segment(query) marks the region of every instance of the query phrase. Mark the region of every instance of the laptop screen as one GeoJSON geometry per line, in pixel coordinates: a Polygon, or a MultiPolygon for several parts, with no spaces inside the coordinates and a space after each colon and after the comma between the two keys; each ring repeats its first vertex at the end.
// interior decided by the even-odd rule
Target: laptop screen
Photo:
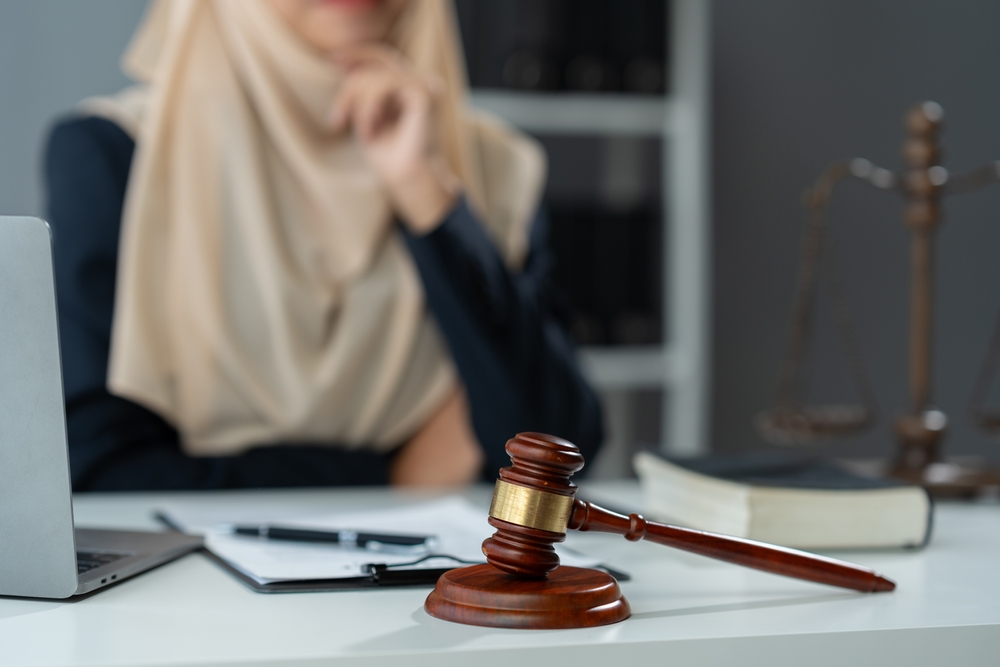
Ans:
{"type": "Polygon", "coordinates": [[[77,588],[77,578],[65,418],[50,235],[48,226],[41,219],[24,217],[0,217],[0,553],[0,594],[51,597],[71,595],[77,588]]]}

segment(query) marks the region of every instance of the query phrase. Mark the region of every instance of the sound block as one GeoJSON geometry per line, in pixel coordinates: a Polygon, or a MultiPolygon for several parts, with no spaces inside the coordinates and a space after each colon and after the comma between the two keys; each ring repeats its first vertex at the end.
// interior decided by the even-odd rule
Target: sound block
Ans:
{"type": "Polygon", "coordinates": [[[487,563],[448,571],[439,578],[435,589],[427,598],[424,607],[428,614],[440,619],[463,624],[491,627],[521,629],[558,629],[594,627],[618,622],[630,617],[630,608],[614,578],[607,573],[597,570],[562,566],[550,573],[547,579],[527,579],[506,573],[487,563]]]}

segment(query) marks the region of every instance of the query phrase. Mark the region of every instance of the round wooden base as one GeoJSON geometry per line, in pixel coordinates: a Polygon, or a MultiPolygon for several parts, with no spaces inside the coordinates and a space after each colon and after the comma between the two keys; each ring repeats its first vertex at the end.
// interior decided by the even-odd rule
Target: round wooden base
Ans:
{"type": "Polygon", "coordinates": [[[488,563],[449,571],[439,578],[436,588],[427,598],[424,607],[429,614],[440,619],[465,624],[491,627],[525,629],[557,629],[591,627],[615,623],[630,617],[630,608],[614,578],[602,571],[563,566],[556,569],[544,580],[525,579],[503,572],[488,563]]]}

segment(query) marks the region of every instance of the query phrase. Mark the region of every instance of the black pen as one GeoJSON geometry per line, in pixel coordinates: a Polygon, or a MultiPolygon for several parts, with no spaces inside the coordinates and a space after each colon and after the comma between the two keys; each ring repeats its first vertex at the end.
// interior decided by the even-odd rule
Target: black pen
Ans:
{"type": "Polygon", "coordinates": [[[332,543],[347,547],[354,547],[378,551],[403,547],[407,548],[428,547],[433,536],[391,534],[355,531],[351,530],[319,530],[267,525],[234,525],[230,531],[235,534],[272,540],[332,543]]]}

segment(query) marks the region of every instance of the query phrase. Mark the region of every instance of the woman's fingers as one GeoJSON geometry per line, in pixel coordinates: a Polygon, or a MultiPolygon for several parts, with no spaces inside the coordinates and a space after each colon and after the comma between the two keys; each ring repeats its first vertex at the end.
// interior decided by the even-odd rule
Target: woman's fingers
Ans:
{"type": "Polygon", "coordinates": [[[356,105],[355,126],[361,137],[365,140],[372,140],[384,129],[392,125],[398,118],[400,114],[398,94],[398,83],[390,79],[384,78],[375,78],[361,94],[356,105]]]}
{"type": "Polygon", "coordinates": [[[396,51],[382,44],[369,43],[351,46],[337,51],[332,56],[333,60],[348,71],[364,66],[382,66],[402,77],[408,78],[415,74],[407,61],[396,51]]]}
{"type": "Polygon", "coordinates": [[[363,140],[371,140],[387,128],[394,126],[408,109],[419,105],[429,94],[424,88],[398,76],[382,67],[365,66],[354,70],[347,78],[332,108],[330,121],[333,128],[339,131],[351,124],[363,140]]]}
{"type": "Polygon", "coordinates": [[[336,62],[349,71],[355,68],[370,66],[377,66],[384,67],[395,73],[404,80],[425,90],[432,95],[436,95],[444,91],[444,83],[437,75],[422,74],[415,70],[411,64],[397,51],[383,44],[370,44],[350,46],[337,52],[333,57],[336,62]]]}
{"type": "Polygon", "coordinates": [[[439,166],[447,164],[437,132],[436,94],[441,88],[421,75],[397,52],[382,46],[367,45],[344,50],[336,58],[347,74],[331,109],[331,125],[339,131],[352,127],[368,162],[380,179],[399,219],[413,230],[426,233],[437,223],[456,198],[455,177],[443,178],[451,172],[439,166]]]}
{"type": "Polygon", "coordinates": [[[385,97],[387,93],[394,85],[392,79],[382,71],[367,68],[360,70],[356,70],[346,78],[333,104],[331,111],[331,125],[337,130],[346,129],[346,125],[353,125],[358,129],[360,113],[363,107],[370,113],[372,104],[385,97]]]}

